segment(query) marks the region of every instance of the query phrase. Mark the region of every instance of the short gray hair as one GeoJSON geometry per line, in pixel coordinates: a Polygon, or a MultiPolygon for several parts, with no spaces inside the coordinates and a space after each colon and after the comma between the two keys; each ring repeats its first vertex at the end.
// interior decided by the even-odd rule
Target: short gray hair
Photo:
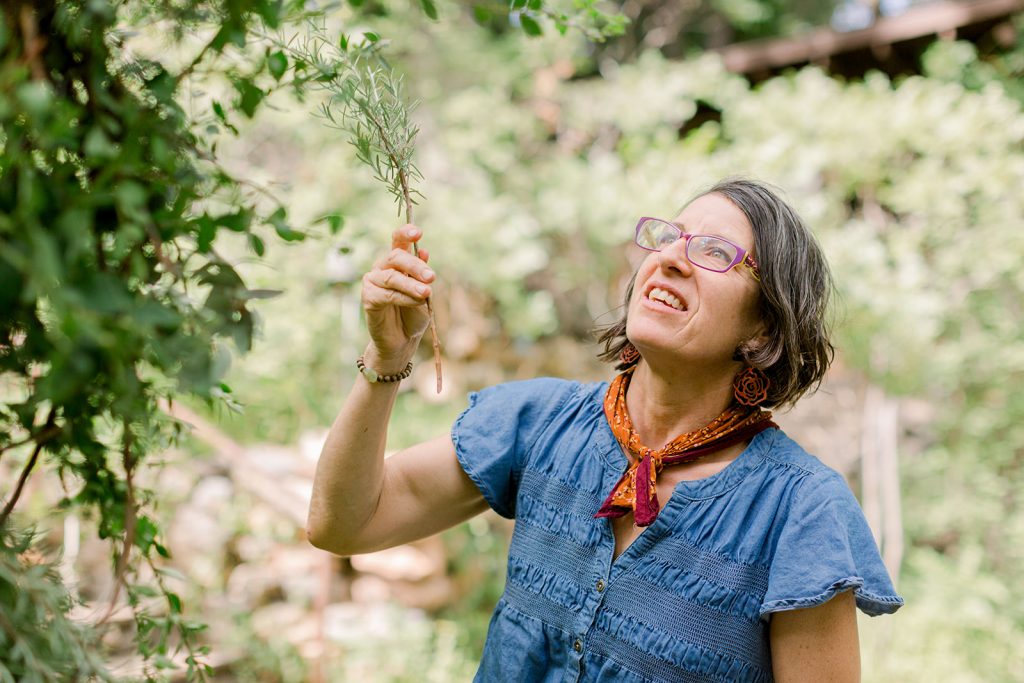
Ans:
{"type": "MultiPolygon", "coordinates": [[[[764,408],[791,405],[804,394],[818,388],[834,356],[834,348],[831,342],[828,310],[834,287],[830,271],[820,247],[801,217],[766,184],[743,178],[726,178],[690,200],[709,194],[723,195],[743,212],[752,227],[754,239],[754,256],[758,263],[760,278],[759,314],[766,327],[765,339],[745,342],[736,350],[735,359],[765,372],[771,382],[764,408]]],[[[604,361],[617,363],[617,369],[622,370],[629,366],[619,360],[619,354],[628,342],[626,335],[627,314],[636,279],[635,273],[626,290],[625,303],[621,319],[598,332],[598,340],[605,348],[597,355],[604,361]]]]}

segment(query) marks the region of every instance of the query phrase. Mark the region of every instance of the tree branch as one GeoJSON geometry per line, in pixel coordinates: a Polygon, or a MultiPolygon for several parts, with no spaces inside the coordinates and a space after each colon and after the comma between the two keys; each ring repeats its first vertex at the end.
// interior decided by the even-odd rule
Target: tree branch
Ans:
{"type": "Polygon", "coordinates": [[[31,434],[23,440],[9,444],[0,448],[0,457],[6,451],[14,449],[31,442],[45,443],[55,437],[61,432],[62,428],[54,424],[43,428],[38,432],[31,434]]]}
{"type": "MultiPolygon", "coordinates": [[[[20,474],[18,481],[12,494],[0,515],[0,527],[3,527],[22,494],[26,482],[37,462],[45,441],[37,441],[32,453],[28,461],[20,474]]],[[[51,408],[45,424],[44,430],[54,426],[56,414],[56,408],[51,408]]]]}
{"type": "Polygon", "coordinates": [[[115,569],[114,586],[107,610],[101,618],[96,622],[97,626],[106,622],[115,610],[120,591],[125,583],[125,574],[127,570],[131,549],[135,539],[136,523],[136,507],[134,493],[133,475],[135,460],[131,454],[132,440],[128,422],[124,421],[124,433],[122,440],[122,461],[125,472],[126,492],[124,520],[125,534],[120,555],[115,569]]]}
{"type": "Polygon", "coordinates": [[[21,7],[19,15],[19,21],[24,41],[25,59],[30,68],[33,81],[44,81],[48,80],[45,67],[40,57],[46,44],[46,38],[39,35],[35,12],[31,4],[26,4],[21,7]]]}

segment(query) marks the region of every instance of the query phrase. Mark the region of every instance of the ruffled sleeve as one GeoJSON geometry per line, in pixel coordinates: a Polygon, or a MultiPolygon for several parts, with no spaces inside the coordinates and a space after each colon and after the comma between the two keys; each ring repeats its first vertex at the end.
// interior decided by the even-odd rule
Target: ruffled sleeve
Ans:
{"type": "Polygon", "coordinates": [[[514,518],[518,486],[524,465],[531,448],[578,385],[564,380],[542,378],[497,385],[469,395],[469,407],[455,421],[451,433],[458,460],[463,469],[480,490],[490,507],[503,517],[514,518]]]}
{"type": "Polygon", "coordinates": [[[760,611],[762,618],[773,612],[810,607],[825,603],[839,592],[853,589],[858,608],[870,616],[892,613],[903,605],[903,599],[896,593],[861,508],[841,475],[831,469],[806,476],[799,482],[791,500],[770,567],[768,587],[760,611]]]}

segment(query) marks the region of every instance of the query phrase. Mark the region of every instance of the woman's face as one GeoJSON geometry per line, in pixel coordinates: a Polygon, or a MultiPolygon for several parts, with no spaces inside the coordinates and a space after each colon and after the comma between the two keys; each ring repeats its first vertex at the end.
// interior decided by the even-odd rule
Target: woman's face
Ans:
{"type": "MultiPolygon", "coordinates": [[[[660,251],[650,253],[640,265],[628,311],[627,336],[649,362],[661,359],[671,362],[700,363],[702,368],[710,370],[716,366],[732,369],[734,353],[739,345],[764,331],[758,316],[758,285],[749,270],[741,264],[724,273],[709,271],[690,264],[685,255],[686,240],[681,238],[660,251]],[[668,291],[680,301],[680,308],[649,298],[655,288],[668,291]]],[[[753,230],[743,212],[722,194],[707,194],[691,202],[674,221],[685,233],[708,234],[723,237],[752,253],[753,245],[753,230]]]]}

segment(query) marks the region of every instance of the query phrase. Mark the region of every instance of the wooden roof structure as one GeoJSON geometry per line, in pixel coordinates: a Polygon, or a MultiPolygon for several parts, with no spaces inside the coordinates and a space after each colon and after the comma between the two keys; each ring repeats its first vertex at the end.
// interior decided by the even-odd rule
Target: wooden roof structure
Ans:
{"type": "Polygon", "coordinates": [[[733,44],[717,50],[729,70],[746,76],[756,82],[771,77],[788,68],[817,64],[838,75],[857,77],[872,69],[879,69],[893,75],[918,71],[920,53],[938,37],[946,39],[961,38],[975,42],[991,38],[995,44],[1006,46],[1016,39],[1015,30],[1009,20],[1013,15],[1024,12],[1024,0],[984,0],[962,1],[947,0],[914,6],[899,16],[878,18],[870,27],[844,33],[830,28],[819,28],[797,36],[756,40],[733,44]]]}

